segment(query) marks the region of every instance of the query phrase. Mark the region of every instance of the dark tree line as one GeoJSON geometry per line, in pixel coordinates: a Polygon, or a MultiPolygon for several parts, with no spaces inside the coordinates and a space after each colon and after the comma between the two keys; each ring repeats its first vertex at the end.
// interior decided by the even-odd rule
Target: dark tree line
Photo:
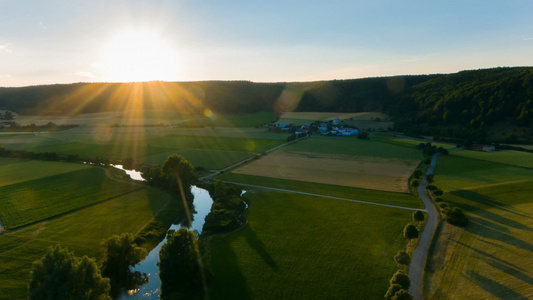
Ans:
{"type": "Polygon", "coordinates": [[[202,113],[205,108],[221,113],[247,113],[263,111],[314,111],[347,112],[379,111],[389,114],[395,121],[395,130],[416,134],[450,137],[481,142],[486,139],[486,129],[488,125],[503,121],[533,129],[533,67],[514,67],[464,71],[453,74],[422,75],[325,81],[302,83],[256,83],[245,81],[120,83],[83,83],[12,88],[0,88],[0,107],[19,113],[40,113],[54,106],[54,114],[64,114],[73,112],[88,113],[107,111],[123,111],[133,96],[139,98],[138,90],[146,91],[139,97],[144,109],[162,109],[183,113],[202,113]],[[80,109],[79,103],[86,99],[93,99],[89,102],[80,109]]]}

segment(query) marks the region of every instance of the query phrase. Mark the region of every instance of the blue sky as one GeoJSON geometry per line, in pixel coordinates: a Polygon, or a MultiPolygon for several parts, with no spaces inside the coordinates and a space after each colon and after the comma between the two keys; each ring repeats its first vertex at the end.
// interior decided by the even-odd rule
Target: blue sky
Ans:
{"type": "Polygon", "coordinates": [[[209,80],[248,80],[266,82],[356,78],[408,74],[449,73],[462,70],[503,66],[533,66],[533,1],[427,1],[415,0],[327,1],[208,1],[204,0],[164,1],[60,1],[54,0],[30,1],[0,0],[0,86],[16,86],[87,81],[165,80],[172,81],[209,80]]]}

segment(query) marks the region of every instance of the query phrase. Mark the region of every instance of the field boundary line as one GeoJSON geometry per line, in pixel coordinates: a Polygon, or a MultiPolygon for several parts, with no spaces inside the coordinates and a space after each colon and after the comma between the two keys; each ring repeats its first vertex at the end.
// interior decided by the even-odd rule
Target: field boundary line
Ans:
{"type": "Polygon", "coordinates": [[[269,187],[240,183],[236,182],[224,181],[222,182],[226,183],[245,186],[264,189],[276,191],[280,192],[293,193],[312,196],[340,200],[372,205],[382,206],[401,209],[408,210],[417,211],[421,211],[426,212],[426,209],[414,208],[407,207],[388,204],[372,202],[360,200],[351,199],[339,197],[317,194],[305,192],[269,187]]]}

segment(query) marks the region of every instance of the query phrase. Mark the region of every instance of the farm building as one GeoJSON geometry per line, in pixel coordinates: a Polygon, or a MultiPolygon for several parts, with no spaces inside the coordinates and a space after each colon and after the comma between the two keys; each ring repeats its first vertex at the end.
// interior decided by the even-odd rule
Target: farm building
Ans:
{"type": "Polygon", "coordinates": [[[492,152],[496,150],[494,146],[489,145],[477,144],[473,144],[471,148],[472,150],[488,152],[492,152]]]}
{"type": "Polygon", "coordinates": [[[338,134],[345,136],[356,136],[358,135],[358,131],[357,129],[349,128],[340,128],[338,129],[337,130],[338,134]]]}

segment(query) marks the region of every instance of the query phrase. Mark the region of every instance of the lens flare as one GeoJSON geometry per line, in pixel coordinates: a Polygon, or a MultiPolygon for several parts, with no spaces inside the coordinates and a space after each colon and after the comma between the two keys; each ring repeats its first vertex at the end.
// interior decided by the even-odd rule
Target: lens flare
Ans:
{"type": "Polygon", "coordinates": [[[209,109],[205,109],[204,112],[203,111],[205,117],[211,118],[213,116],[213,112],[209,109]]]}

